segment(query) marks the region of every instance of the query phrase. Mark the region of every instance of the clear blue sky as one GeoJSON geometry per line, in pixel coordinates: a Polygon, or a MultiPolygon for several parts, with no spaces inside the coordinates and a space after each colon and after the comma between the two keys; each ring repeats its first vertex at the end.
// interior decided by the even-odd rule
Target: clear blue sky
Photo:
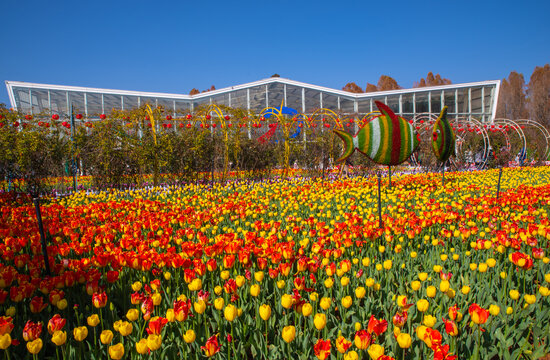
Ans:
{"type": "Polygon", "coordinates": [[[527,82],[535,66],[550,62],[550,2],[542,0],[510,1],[345,1],[200,1],[36,1],[19,1],[2,1],[0,5],[3,50],[0,59],[0,102],[9,103],[3,80],[187,94],[194,87],[203,90],[213,85],[219,88],[266,78],[276,73],[286,78],[339,89],[352,80],[364,88],[367,82],[376,83],[381,74],[391,75],[404,87],[410,87],[430,70],[457,83],[505,78],[513,70],[523,73],[527,82]]]}

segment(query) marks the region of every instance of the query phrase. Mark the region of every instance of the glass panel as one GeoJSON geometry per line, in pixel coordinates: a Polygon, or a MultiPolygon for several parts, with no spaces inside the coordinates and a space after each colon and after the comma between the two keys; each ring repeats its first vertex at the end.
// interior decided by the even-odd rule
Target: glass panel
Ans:
{"type": "Polygon", "coordinates": [[[48,92],[47,90],[36,89],[32,89],[32,97],[33,113],[39,113],[43,111],[49,111],[48,92]]]}
{"type": "Polygon", "coordinates": [[[348,98],[340,97],[340,107],[342,112],[347,114],[351,114],[355,112],[354,107],[354,100],[348,98]]]}
{"type": "Polygon", "coordinates": [[[181,100],[176,100],[176,108],[177,112],[184,114],[185,114],[189,113],[190,109],[190,103],[189,101],[181,100]]]}
{"type": "Polygon", "coordinates": [[[140,105],[142,106],[146,104],[150,105],[152,108],[156,107],[156,98],[150,97],[142,97],[144,96],[140,97],[140,105]]]}
{"type": "Polygon", "coordinates": [[[268,84],[268,96],[269,106],[272,107],[279,108],[284,98],[284,85],[280,83],[270,83],[272,84],[268,84]]]}
{"type": "Polygon", "coordinates": [[[480,86],[476,88],[472,88],[471,95],[471,113],[474,114],[478,114],[482,113],[481,91],[481,90],[480,86]]]}
{"type": "MultiPolygon", "coordinates": [[[[76,114],[85,114],[84,92],[69,92],[69,104],[72,104],[73,108],[73,113],[76,114]]],[[[46,95],[46,103],[47,101],[47,93],[46,95]]]]}
{"type": "Polygon", "coordinates": [[[266,89],[265,85],[261,85],[254,87],[250,88],[250,110],[254,111],[254,112],[258,113],[266,107],[266,96],[265,89],[266,89]]]}
{"type": "Polygon", "coordinates": [[[412,114],[413,112],[414,107],[413,102],[413,94],[403,94],[402,97],[402,110],[405,115],[405,113],[412,114]]]}
{"type": "Polygon", "coordinates": [[[358,105],[359,113],[364,114],[368,113],[370,112],[371,98],[367,98],[365,99],[359,99],[358,101],[358,105]]]}
{"type": "Polygon", "coordinates": [[[495,88],[494,86],[488,86],[484,88],[485,101],[484,105],[485,105],[484,113],[490,114],[492,109],[494,92],[495,88]]]}
{"type": "Polygon", "coordinates": [[[29,93],[28,89],[24,89],[18,88],[20,89],[14,89],[14,95],[17,106],[20,111],[30,113],[31,109],[29,93]]]}
{"type": "Polygon", "coordinates": [[[468,113],[468,88],[457,89],[458,94],[457,105],[458,106],[457,113],[462,114],[468,113]]]}
{"type": "Polygon", "coordinates": [[[323,108],[329,109],[333,111],[338,112],[338,97],[334,95],[323,93],[323,104],[322,102],[323,108]]]}
{"type": "Polygon", "coordinates": [[[124,103],[124,109],[126,110],[130,110],[137,109],[138,107],[138,97],[136,96],[130,96],[124,95],[123,99],[124,103]]]}
{"type": "Polygon", "coordinates": [[[231,93],[231,107],[235,108],[239,108],[246,109],[247,107],[247,93],[246,89],[242,90],[238,90],[231,93]]]}
{"type": "Polygon", "coordinates": [[[208,106],[210,103],[210,97],[206,97],[204,98],[198,99],[193,102],[194,111],[197,111],[198,108],[202,106],[208,106]]]}
{"type": "Polygon", "coordinates": [[[303,112],[302,105],[302,88],[290,85],[287,85],[286,95],[287,97],[287,107],[289,107],[295,109],[298,113],[302,113],[303,112]]]}
{"type": "Polygon", "coordinates": [[[392,96],[387,96],[386,102],[387,101],[386,105],[388,105],[393,112],[397,114],[399,113],[399,95],[390,95],[392,96]]]}
{"type": "Polygon", "coordinates": [[[431,112],[434,113],[440,113],[441,111],[441,91],[432,91],[431,94],[431,112]]]}
{"type": "Polygon", "coordinates": [[[305,102],[306,112],[309,113],[313,112],[316,110],[320,108],[320,91],[305,88],[305,102]]]}
{"type": "Polygon", "coordinates": [[[448,90],[444,91],[444,105],[448,107],[448,109],[447,113],[454,113],[456,112],[455,105],[455,90],[448,90]]]}
{"type": "Polygon", "coordinates": [[[386,99],[385,97],[373,97],[372,99],[371,97],[373,104],[373,111],[379,111],[375,103],[375,101],[379,101],[380,102],[385,103],[386,99]]]}
{"type": "Polygon", "coordinates": [[[212,103],[218,105],[225,106],[229,106],[229,94],[227,93],[223,94],[221,94],[213,96],[212,99],[212,103]]]}
{"type": "Polygon", "coordinates": [[[104,109],[105,113],[109,113],[113,110],[120,110],[121,108],[121,97],[120,95],[108,94],[104,94],[103,98],[104,104],[104,109]]]}
{"type": "Polygon", "coordinates": [[[67,104],[67,92],[65,91],[59,91],[51,90],[50,93],[52,112],[60,115],[65,115],[68,113],[67,104]]]}
{"type": "Polygon", "coordinates": [[[101,98],[101,94],[95,93],[87,93],[87,105],[88,115],[91,116],[98,116],[102,113],[101,98]]]}
{"type": "Polygon", "coordinates": [[[170,99],[162,98],[158,98],[157,101],[158,101],[158,105],[163,107],[164,111],[165,111],[165,115],[173,115],[174,111],[174,100],[170,99]]]}
{"type": "Polygon", "coordinates": [[[428,101],[429,101],[427,92],[423,93],[416,93],[416,113],[421,113],[428,112],[429,110],[429,106],[428,101]]]}

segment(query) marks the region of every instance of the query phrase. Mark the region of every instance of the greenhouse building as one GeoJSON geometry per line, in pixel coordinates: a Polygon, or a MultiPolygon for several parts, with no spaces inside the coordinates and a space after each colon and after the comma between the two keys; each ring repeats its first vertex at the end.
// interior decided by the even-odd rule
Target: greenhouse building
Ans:
{"type": "Polygon", "coordinates": [[[303,114],[311,113],[320,108],[329,109],[337,114],[362,116],[376,109],[374,100],[382,101],[391,107],[394,112],[406,118],[411,118],[424,113],[439,113],[443,106],[448,106],[448,117],[475,118],[483,122],[490,122],[494,120],[500,84],[499,80],[365,93],[353,93],[309,84],[278,77],[274,77],[258,81],[192,95],[132,91],[32,83],[13,81],[6,81],[7,89],[12,107],[29,114],[49,111],[67,117],[72,104],[73,110],[80,113],[91,119],[114,109],[127,110],[140,107],[145,104],[164,107],[165,111],[173,112],[175,116],[192,112],[200,106],[214,104],[247,109],[257,113],[261,112],[263,108],[285,106],[303,114]]]}

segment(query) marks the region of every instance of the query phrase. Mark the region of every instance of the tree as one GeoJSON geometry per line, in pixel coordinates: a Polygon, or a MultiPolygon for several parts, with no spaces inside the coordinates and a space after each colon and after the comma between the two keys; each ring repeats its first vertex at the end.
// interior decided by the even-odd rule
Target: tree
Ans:
{"type": "Polygon", "coordinates": [[[513,70],[509,75],[508,79],[503,79],[501,85],[496,116],[498,117],[512,119],[518,119],[527,117],[527,109],[526,91],[525,81],[523,75],[513,70]]]}
{"type": "Polygon", "coordinates": [[[272,78],[275,77],[280,77],[280,75],[276,73],[271,76],[272,78]]]}
{"type": "Polygon", "coordinates": [[[216,90],[215,86],[213,84],[210,88],[202,91],[204,94],[204,92],[208,92],[211,91],[216,90]]]}
{"type": "Polygon", "coordinates": [[[543,67],[536,67],[530,79],[528,86],[527,93],[529,97],[529,112],[530,118],[539,122],[546,126],[550,126],[550,64],[547,64],[543,67]]]}
{"type": "Polygon", "coordinates": [[[401,89],[401,86],[399,86],[396,80],[389,76],[385,75],[381,75],[380,79],[379,79],[377,87],[378,91],[384,91],[401,89]]]}
{"type": "Polygon", "coordinates": [[[363,93],[363,92],[362,88],[358,86],[355,82],[349,82],[351,83],[347,83],[342,89],[342,90],[353,93],[363,93]]]}
{"type": "Polygon", "coordinates": [[[376,85],[369,83],[367,83],[365,90],[366,93],[373,92],[379,91],[378,90],[378,89],[376,85]]]}
{"type": "Polygon", "coordinates": [[[195,95],[200,93],[200,91],[198,89],[194,88],[190,91],[189,95],[195,95]]]}
{"type": "Polygon", "coordinates": [[[447,85],[452,84],[451,80],[446,78],[442,78],[439,73],[434,76],[433,72],[428,72],[428,73],[425,79],[421,78],[419,82],[415,82],[413,86],[414,87],[416,88],[430,86],[434,86],[447,85]]]}

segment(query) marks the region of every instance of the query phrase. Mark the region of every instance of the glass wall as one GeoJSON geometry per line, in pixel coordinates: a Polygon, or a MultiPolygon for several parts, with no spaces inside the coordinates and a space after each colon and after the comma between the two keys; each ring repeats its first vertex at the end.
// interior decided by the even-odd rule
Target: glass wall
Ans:
{"type": "Polygon", "coordinates": [[[448,114],[454,116],[471,116],[487,122],[493,117],[494,96],[497,92],[498,82],[475,83],[470,86],[466,84],[433,88],[425,88],[374,93],[354,94],[292,82],[286,83],[285,79],[268,81],[261,84],[255,83],[240,89],[217,90],[213,93],[203,93],[192,96],[185,95],[157,97],[147,93],[117,94],[110,90],[104,92],[94,91],[84,88],[67,87],[67,89],[40,87],[36,85],[26,87],[20,83],[13,85],[7,84],[13,106],[25,113],[36,113],[47,111],[67,116],[71,103],[75,113],[82,113],[92,117],[118,109],[131,110],[147,104],[154,106],[163,106],[169,113],[184,114],[194,111],[201,105],[215,104],[247,109],[257,113],[266,107],[279,107],[281,103],[300,112],[310,113],[320,108],[326,108],[343,115],[363,116],[377,108],[373,105],[375,100],[384,102],[395,112],[407,118],[411,118],[418,114],[431,112],[438,115],[444,105],[448,107],[448,114]]]}

